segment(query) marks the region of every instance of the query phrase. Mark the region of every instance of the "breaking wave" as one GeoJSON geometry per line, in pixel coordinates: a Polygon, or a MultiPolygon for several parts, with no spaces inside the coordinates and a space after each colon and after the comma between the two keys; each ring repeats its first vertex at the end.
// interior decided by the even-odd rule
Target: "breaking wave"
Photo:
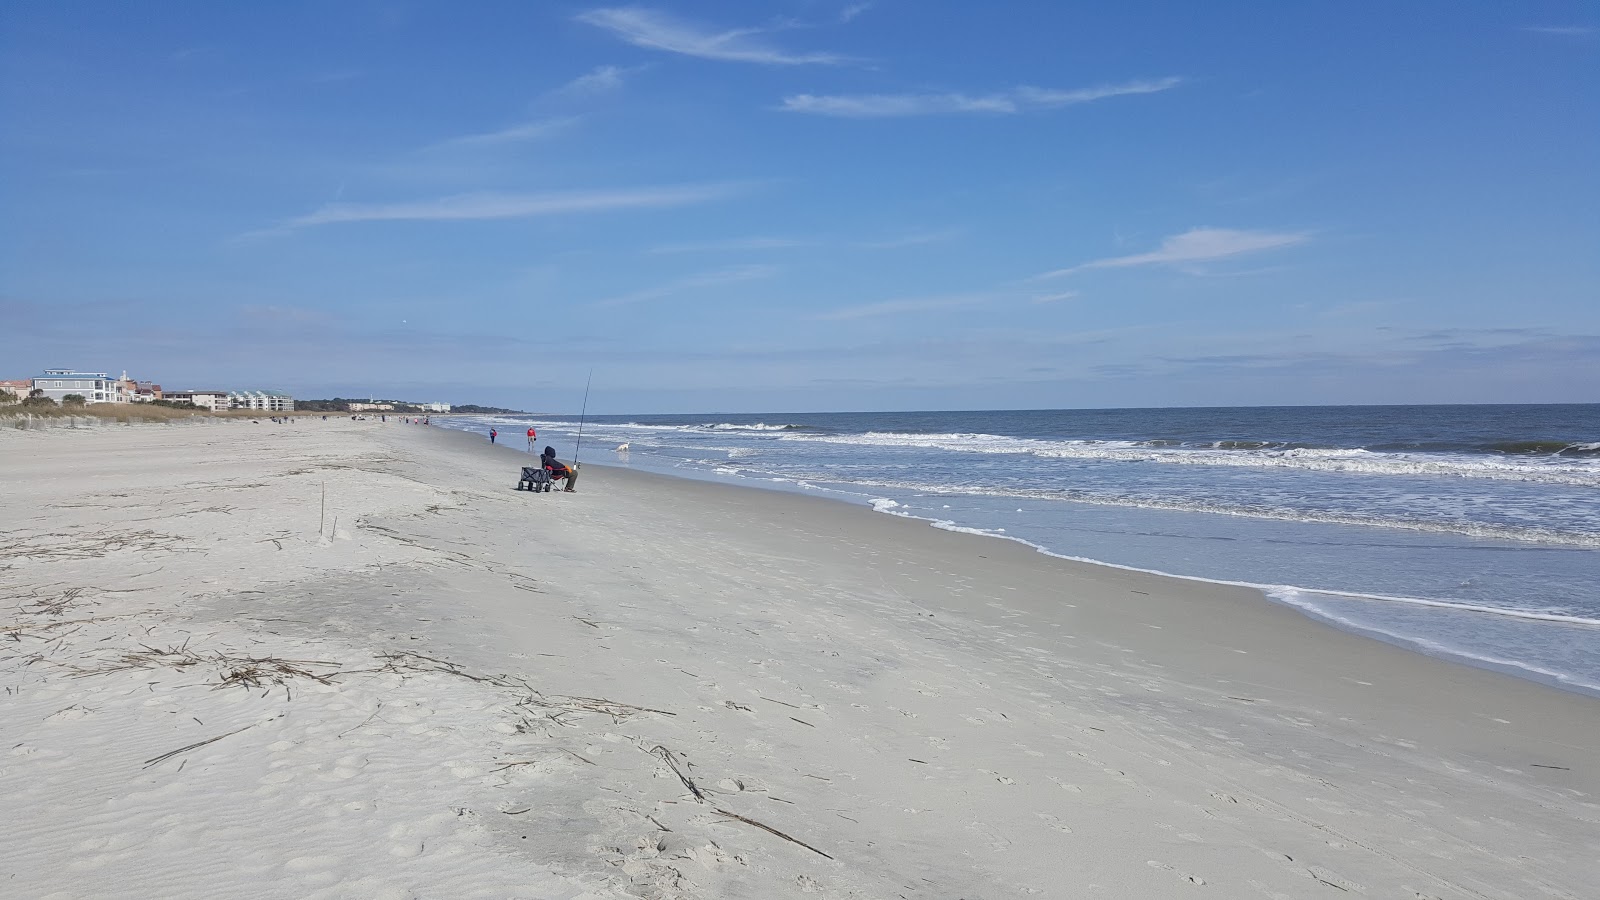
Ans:
{"type": "Polygon", "coordinates": [[[1522,456],[1435,452],[1396,452],[1235,441],[1201,445],[1166,441],[1044,440],[975,433],[918,434],[887,432],[869,432],[858,434],[819,434],[791,435],[794,439],[874,447],[926,449],[979,454],[1025,454],[1048,459],[1071,459],[1209,466],[1286,468],[1373,475],[1444,476],[1600,487],[1600,449],[1600,444],[1561,444],[1561,451],[1522,456]]]}

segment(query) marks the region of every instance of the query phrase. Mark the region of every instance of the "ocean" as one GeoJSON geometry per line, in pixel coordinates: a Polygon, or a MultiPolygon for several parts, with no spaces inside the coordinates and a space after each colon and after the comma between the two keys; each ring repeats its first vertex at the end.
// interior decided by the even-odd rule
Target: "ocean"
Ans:
{"type": "MultiPolygon", "coordinates": [[[[1600,696],[1600,404],[1574,405],[1277,407],[940,412],[595,416],[584,421],[581,460],[829,497],[954,530],[1023,542],[1057,556],[1252,587],[1307,614],[1392,643],[1600,696]]],[[[580,424],[571,416],[439,417],[449,427],[481,432],[497,426],[511,446],[522,446],[528,424],[570,461],[580,424]]]]}

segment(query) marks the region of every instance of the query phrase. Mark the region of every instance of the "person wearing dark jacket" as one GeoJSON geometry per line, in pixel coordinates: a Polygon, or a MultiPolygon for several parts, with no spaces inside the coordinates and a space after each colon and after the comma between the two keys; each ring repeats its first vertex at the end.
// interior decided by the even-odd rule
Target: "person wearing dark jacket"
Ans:
{"type": "Polygon", "coordinates": [[[553,447],[546,446],[541,457],[541,464],[550,473],[552,481],[565,480],[565,492],[574,492],[577,473],[575,469],[567,466],[556,458],[556,453],[553,447]]]}

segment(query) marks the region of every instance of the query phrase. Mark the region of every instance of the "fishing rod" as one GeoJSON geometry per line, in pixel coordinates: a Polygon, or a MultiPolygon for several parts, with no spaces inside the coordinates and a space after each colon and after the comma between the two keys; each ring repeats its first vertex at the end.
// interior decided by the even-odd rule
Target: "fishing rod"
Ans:
{"type": "Polygon", "coordinates": [[[586,412],[587,402],[592,382],[593,369],[591,368],[587,379],[584,397],[582,407],[580,414],[580,421],[576,441],[574,453],[574,470],[578,469],[579,459],[579,453],[581,449],[581,443],[586,412]]]}

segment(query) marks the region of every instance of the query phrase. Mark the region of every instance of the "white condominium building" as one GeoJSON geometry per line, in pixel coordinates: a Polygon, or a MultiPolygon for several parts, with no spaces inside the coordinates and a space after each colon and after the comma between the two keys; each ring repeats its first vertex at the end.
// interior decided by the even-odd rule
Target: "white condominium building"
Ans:
{"type": "Polygon", "coordinates": [[[232,408],[277,412],[294,411],[294,400],[291,395],[277,391],[236,391],[228,394],[228,401],[232,408]]]}

